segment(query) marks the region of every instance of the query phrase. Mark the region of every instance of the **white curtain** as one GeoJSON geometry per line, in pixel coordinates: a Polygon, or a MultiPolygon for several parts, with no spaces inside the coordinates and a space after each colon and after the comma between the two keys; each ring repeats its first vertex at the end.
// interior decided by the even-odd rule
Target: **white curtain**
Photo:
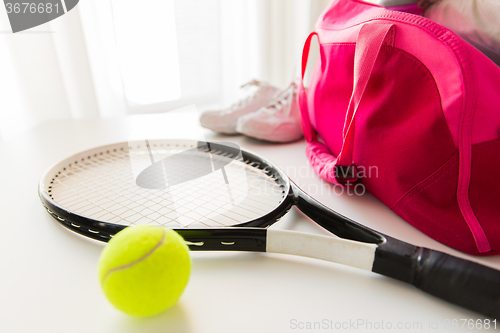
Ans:
{"type": "Polygon", "coordinates": [[[240,84],[255,78],[263,80],[282,88],[289,84],[299,72],[303,44],[309,33],[314,30],[314,25],[319,15],[331,0],[265,0],[235,1],[227,0],[221,2],[221,28],[223,39],[222,48],[224,60],[222,70],[223,85],[221,98],[224,104],[230,103],[238,93],[237,90],[240,84]]]}
{"type": "Polygon", "coordinates": [[[210,107],[220,107],[233,101],[239,94],[239,85],[256,78],[284,88],[298,72],[303,42],[314,26],[315,21],[330,0],[169,0],[148,0],[139,2],[128,0],[84,0],[68,13],[51,22],[24,32],[12,34],[5,11],[0,14],[0,85],[0,138],[12,137],[37,124],[59,118],[112,117],[135,113],[162,112],[193,104],[200,110],[210,107]],[[131,16],[131,7],[140,5],[154,8],[155,3],[164,9],[148,16],[147,11],[136,10],[131,16]],[[169,90],[164,99],[159,85],[165,85],[169,90]]]}
{"type": "Polygon", "coordinates": [[[0,139],[14,136],[33,126],[48,120],[61,118],[97,116],[101,113],[97,106],[96,95],[92,77],[89,69],[88,56],[82,33],[79,14],[77,10],[73,10],[53,21],[23,32],[13,34],[9,32],[10,28],[9,22],[5,11],[0,11],[0,74],[0,139]]]}

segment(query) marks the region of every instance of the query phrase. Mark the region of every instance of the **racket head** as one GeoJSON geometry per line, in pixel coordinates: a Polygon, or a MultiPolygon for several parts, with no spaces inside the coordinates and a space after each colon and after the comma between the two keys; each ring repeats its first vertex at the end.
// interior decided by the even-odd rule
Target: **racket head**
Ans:
{"type": "Polygon", "coordinates": [[[154,140],[125,142],[98,147],[76,154],[57,163],[46,171],[39,184],[39,196],[48,213],[68,229],[96,240],[107,241],[117,232],[128,226],[142,224],[160,225],[175,229],[203,229],[233,227],[251,227],[264,228],[278,221],[294,204],[294,196],[290,181],[286,175],[270,161],[229,143],[209,143],[191,140],[154,140]],[[165,186],[161,188],[162,181],[165,186]]]}

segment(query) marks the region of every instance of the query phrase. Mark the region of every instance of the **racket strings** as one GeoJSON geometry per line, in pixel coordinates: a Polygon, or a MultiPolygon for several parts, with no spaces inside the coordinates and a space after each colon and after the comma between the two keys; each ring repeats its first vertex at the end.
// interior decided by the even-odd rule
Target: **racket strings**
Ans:
{"type": "Polygon", "coordinates": [[[207,148],[187,154],[184,150],[157,148],[157,145],[152,145],[156,162],[182,152],[187,158],[174,171],[185,176],[190,173],[189,177],[195,178],[187,183],[169,187],[165,190],[147,190],[136,185],[134,171],[142,170],[151,165],[150,155],[145,151],[143,146],[136,146],[109,151],[103,151],[69,163],[53,177],[48,191],[50,196],[55,202],[69,210],[93,219],[124,225],[156,224],[174,228],[185,227],[222,227],[246,222],[259,217],[276,208],[283,199],[284,192],[274,177],[270,176],[268,170],[259,169],[255,162],[245,161],[239,156],[236,160],[234,154],[218,150],[211,150],[211,159],[226,159],[216,163],[228,163],[224,168],[230,183],[225,184],[220,170],[196,179],[196,167],[196,159],[202,155],[206,156],[207,148]]]}
{"type": "Polygon", "coordinates": [[[57,197],[57,202],[78,212],[96,219],[101,219],[103,216],[108,214],[116,216],[121,213],[119,210],[113,212],[113,209],[122,208],[126,205],[131,209],[139,205],[132,200],[126,201],[127,197],[131,197],[135,195],[129,188],[119,188],[117,185],[121,183],[115,181],[120,177],[128,177],[132,175],[120,175],[120,173],[100,173],[104,167],[114,168],[125,171],[126,169],[120,168],[120,164],[125,162],[127,155],[122,153],[121,156],[116,154],[106,153],[95,160],[89,159],[80,161],[79,165],[77,160],[68,168],[69,172],[61,172],[60,176],[52,180],[64,187],[57,197]],[[106,177],[106,181],[102,181],[100,177],[106,177]],[[96,209],[97,209],[104,214],[97,214],[96,209]],[[95,166],[100,168],[91,168],[95,166]]]}

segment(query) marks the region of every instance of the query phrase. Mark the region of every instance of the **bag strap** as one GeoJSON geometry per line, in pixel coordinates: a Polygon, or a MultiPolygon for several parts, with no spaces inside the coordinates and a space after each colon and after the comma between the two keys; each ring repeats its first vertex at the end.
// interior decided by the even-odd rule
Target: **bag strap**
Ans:
{"type": "Polygon", "coordinates": [[[353,90],[347,109],[343,132],[343,144],[340,152],[336,160],[324,152],[328,149],[322,143],[318,142],[317,137],[310,123],[307,102],[307,98],[303,82],[312,37],[318,33],[312,32],[305,42],[302,59],[302,75],[299,87],[299,104],[301,112],[304,135],[309,144],[308,150],[309,160],[321,160],[322,170],[317,170],[324,179],[339,185],[348,186],[358,180],[358,173],[353,161],[355,122],[355,116],[373,71],[376,60],[384,43],[394,45],[395,25],[390,23],[369,22],[362,26],[357,37],[354,61],[354,75],[353,90]]]}
{"type": "Polygon", "coordinates": [[[342,148],[337,159],[337,165],[347,167],[353,165],[354,136],[355,130],[355,116],[373,71],[375,63],[386,39],[391,46],[394,42],[395,25],[387,23],[367,23],[362,26],[357,37],[354,61],[354,76],[353,91],[348,105],[343,132],[344,139],[342,148]]]}
{"type": "Polygon", "coordinates": [[[314,36],[318,36],[317,32],[312,32],[308,37],[304,45],[302,57],[301,78],[297,93],[298,95],[298,101],[300,110],[302,127],[305,139],[308,143],[310,142],[317,141],[317,137],[310,123],[307,102],[307,98],[303,82],[304,77],[307,65],[311,41],[314,36]]]}

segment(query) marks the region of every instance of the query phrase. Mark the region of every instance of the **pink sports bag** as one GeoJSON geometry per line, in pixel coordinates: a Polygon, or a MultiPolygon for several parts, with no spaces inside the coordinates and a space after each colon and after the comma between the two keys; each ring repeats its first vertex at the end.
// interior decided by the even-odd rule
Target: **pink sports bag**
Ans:
{"type": "Polygon", "coordinates": [[[320,58],[313,72],[307,94],[302,83],[299,87],[299,100],[304,134],[308,142],[307,156],[316,173],[326,180],[342,186],[363,186],[402,218],[431,237],[449,246],[471,254],[493,255],[500,252],[500,68],[479,51],[449,30],[421,16],[388,10],[378,6],[355,0],[334,0],[318,19],[315,31],[307,39],[304,47],[302,63],[302,78],[305,71],[312,36],[317,35],[320,45],[320,58]]]}

